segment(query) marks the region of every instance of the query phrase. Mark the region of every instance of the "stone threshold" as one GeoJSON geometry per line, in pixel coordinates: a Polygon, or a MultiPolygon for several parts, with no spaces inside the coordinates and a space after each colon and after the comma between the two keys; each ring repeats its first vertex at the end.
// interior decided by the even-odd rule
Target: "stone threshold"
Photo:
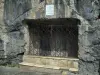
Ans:
{"type": "Polygon", "coordinates": [[[76,58],[68,57],[69,58],[63,57],[53,57],[45,56],[41,56],[29,55],[24,55],[24,58],[30,57],[31,58],[38,58],[51,59],[57,59],[61,60],[59,59],[64,60],[69,60],[78,61],[80,59],[76,58]]]}
{"type": "Polygon", "coordinates": [[[65,70],[73,72],[78,72],[78,60],[80,59],[72,58],[65,58],[55,57],[51,57],[39,56],[25,55],[23,59],[23,62],[19,64],[22,66],[35,67],[45,68],[50,69],[63,70],[65,70]]]}

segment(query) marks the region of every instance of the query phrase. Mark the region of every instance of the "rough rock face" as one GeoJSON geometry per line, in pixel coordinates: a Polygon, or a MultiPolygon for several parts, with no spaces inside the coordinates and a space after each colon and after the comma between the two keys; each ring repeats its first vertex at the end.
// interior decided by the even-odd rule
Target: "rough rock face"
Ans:
{"type": "MultiPolygon", "coordinates": [[[[81,20],[81,24],[79,27],[79,63],[79,75],[95,75],[99,75],[100,73],[100,0],[61,0],[56,0],[52,1],[52,0],[48,0],[47,4],[49,4],[49,1],[51,1],[52,2],[51,3],[56,5],[55,12],[56,13],[53,17],[52,15],[53,18],[60,17],[72,17],[77,18],[81,20]]],[[[43,2],[39,4],[38,1],[39,0],[32,0],[32,3],[31,0],[5,0],[5,4],[4,9],[5,9],[4,14],[4,20],[5,24],[4,26],[3,19],[3,7],[4,1],[2,0],[0,0],[0,37],[0,56],[1,54],[6,55],[3,57],[7,57],[10,62],[11,63],[15,63],[17,60],[19,63],[20,58],[24,51],[24,47],[26,43],[25,44],[24,38],[24,34],[23,27],[21,21],[25,18],[44,18],[49,16],[45,16],[45,12],[44,5],[45,7],[45,2],[43,2]],[[31,8],[31,3],[32,5],[32,11],[31,8]]],[[[74,74],[69,72],[69,75],[74,75],[76,74],[74,74]]],[[[0,62],[1,64],[1,59],[0,62]]],[[[49,18],[51,18],[50,16],[49,18]]]]}
{"type": "Polygon", "coordinates": [[[4,43],[5,45],[4,39],[6,42],[5,38],[6,34],[6,29],[3,19],[3,15],[4,7],[3,9],[4,4],[4,0],[0,0],[0,64],[2,64],[6,61],[2,60],[2,58],[5,58],[5,48],[4,43]]]}
{"type": "Polygon", "coordinates": [[[7,38],[8,36],[7,40],[8,39],[6,43],[6,53],[5,51],[7,58],[7,60],[10,60],[7,62],[15,64],[16,63],[18,63],[21,59],[20,57],[22,56],[25,50],[24,48],[25,44],[24,37],[24,33],[23,29],[22,20],[27,17],[28,13],[28,12],[31,8],[31,0],[5,0],[4,11],[4,21],[6,26],[7,32],[7,38]]]}
{"type": "Polygon", "coordinates": [[[100,17],[99,19],[100,11],[100,1],[98,0],[77,0],[76,5],[77,7],[76,8],[78,12],[78,13],[83,19],[83,21],[80,17],[79,19],[82,21],[82,25],[79,28],[79,56],[80,62],[79,60],[80,65],[79,66],[80,70],[80,74],[83,75],[99,75],[100,73],[99,74],[100,69],[99,71],[100,67],[100,42],[99,44],[100,40],[100,17]]]}
{"type": "Polygon", "coordinates": [[[21,25],[17,23],[20,23],[22,20],[27,17],[27,12],[31,9],[31,0],[28,1],[28,0],[5,0],[5,6],[4,6],[5,11],[4,11],[4,20],[5,20],[5,22],[7,24],[9,28],[11,28],[11,29],[8,29],[9,31],[17,31],[20,28],[21,25]],[[15,25],[15,24],[17,24],[15,25]],[[15,26],[16,26],[16,27],[15,26]],[[18,29],[17,29],[18,28],[18,29]]]}

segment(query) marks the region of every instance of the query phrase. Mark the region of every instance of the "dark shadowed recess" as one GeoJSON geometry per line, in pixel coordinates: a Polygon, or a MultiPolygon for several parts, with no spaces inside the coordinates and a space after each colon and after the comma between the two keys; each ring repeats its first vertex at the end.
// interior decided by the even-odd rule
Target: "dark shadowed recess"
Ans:
{"type": "Polygon", "coordinates": [[[80,20],[73,18],[60,18],[56,19],[27,19],[23,20],[23,23],[26,23],[29,27],[29,31],[30,41],[31,41],[29,54],[31,55],[44,56],[62,57],[78,57],[78,25],[80,24],[80,20]]]}
{"type": "Polygon", "coordinates": [[[75,27],[78,25],[80,25],[80,23],[81,23],[79,19],[73,18],[59,18],[55,19],[57,18],[54,18],[50,19],[26,19],[21,22],[28,24],[27,25],[33,26],[36,25],[64,25],[68,26],[75,27]]]}

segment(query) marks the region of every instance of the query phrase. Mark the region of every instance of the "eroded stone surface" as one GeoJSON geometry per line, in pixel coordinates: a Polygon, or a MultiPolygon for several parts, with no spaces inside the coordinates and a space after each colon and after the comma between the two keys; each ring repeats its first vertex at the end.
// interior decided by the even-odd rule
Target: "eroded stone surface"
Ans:
{"type": "MultiPolygon", "coordinates": [[[[54,11],[58,14],[56,14],[54,15],[53,18],[58,17],[72,17],[77,18],[81,20],[81,26],[79,26],[79,75],[99,75],[100,63],[100,28],[99,23],[100,25],[100,1],[98,0],[62,0],[60,3],[60,0],[55,0],[55,3],[57,10],[54,11]],[[65,14],[64,16],[64,12],[65,10],[65,14]]],[[[40,7],[39,6],[39,4],[37,0],[32,0],[32,10],[31,7],[31,1],[29,0],[5,0],[5,7],[4,18],[4,22],[3,19],[3,14],[4,8],[3,10],[4,0],[0,0],[0,39],[5,42],[4,43],[3,51],[5,56],[10,54],[14,56],[13,58],[17,58],[18,57],[18,61],[20,58],[18,56],[19,55],[24,52],[24,49],[25,43],[23,35],[24,35],[23,30],[22,32],[23,28],[21,21],[25,18],[27,17],[30,18],[44,18],[45,16],[45,9],[43,8],[45,3],[44,3],[42,7],[40,7]],[[28,13],[30,14],[28,17],[28,13]],[[41,9],[41,11],[37,11],[40,10],[41,9]],[[37,16],[36,14],[37,12],[37,16]],[[4,23],[5,21],[5,25],[4,23]]],[[[76,75],[74,74],[69,72],[69,75],[76,75]]],[[[52,18],[53,17],[48,17],[48,18],[52,18]]],[[[13,59],[12,59],[10,61],[12,60],[17,61],[13,59]]],[[[0,49],[2,49],[1,47],[0,49]]],[[[13,56],[9,56],[11,57],[13,56]]],[[[42,4],[40,5],[41,6],[42,4]]]]}

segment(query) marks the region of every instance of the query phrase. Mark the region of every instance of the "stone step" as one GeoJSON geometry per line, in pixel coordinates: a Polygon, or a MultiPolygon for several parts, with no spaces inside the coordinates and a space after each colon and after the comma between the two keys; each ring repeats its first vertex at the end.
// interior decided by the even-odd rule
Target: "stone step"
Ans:
{"type": "Polygon", "coordinates": [[[56,74],[54,73],[58,74],[61,74],[62,70],[54,69],[49,66],[49,68],[47,65],[47,68],[40,65],[35,65],[31,63],[22,62],[24,63],[20,63],[20,68],[24,71],[31,71],[29,72],[34,71],[40,73],[51,73],[56,74]]]}
{"type": "Polygon", "coordinates": [[[31,63],[25,62],[24,62],[20,63],[21,68],[22,67],[26,67],[26,66],[31,68],[28,70],[33,70],[34,67],[41,68],[51,69],[56,70],[64,70],[74,72],[78,72],[78,69],[74,68],[68,68],[70,69],[66,68],[58,67],[56,65],[56,67],[48,65],[38,65],[31,63]]]}
{"type": "Polygon", "coordinates": [[[22,64],[21,62],[20,65],[28,66],[33,67],[31,66],[35,67],[33,66],[37,67],[41,67],[45,68],[54,69],[63,70],[61,69],[66,70],[72,71],[75,72],[79,71],[78,70],[78,59],[72,58],[66,58],[54,57],[50,57],[36,56],[35,56],[28,55],[24,56],[22,64]]]}

